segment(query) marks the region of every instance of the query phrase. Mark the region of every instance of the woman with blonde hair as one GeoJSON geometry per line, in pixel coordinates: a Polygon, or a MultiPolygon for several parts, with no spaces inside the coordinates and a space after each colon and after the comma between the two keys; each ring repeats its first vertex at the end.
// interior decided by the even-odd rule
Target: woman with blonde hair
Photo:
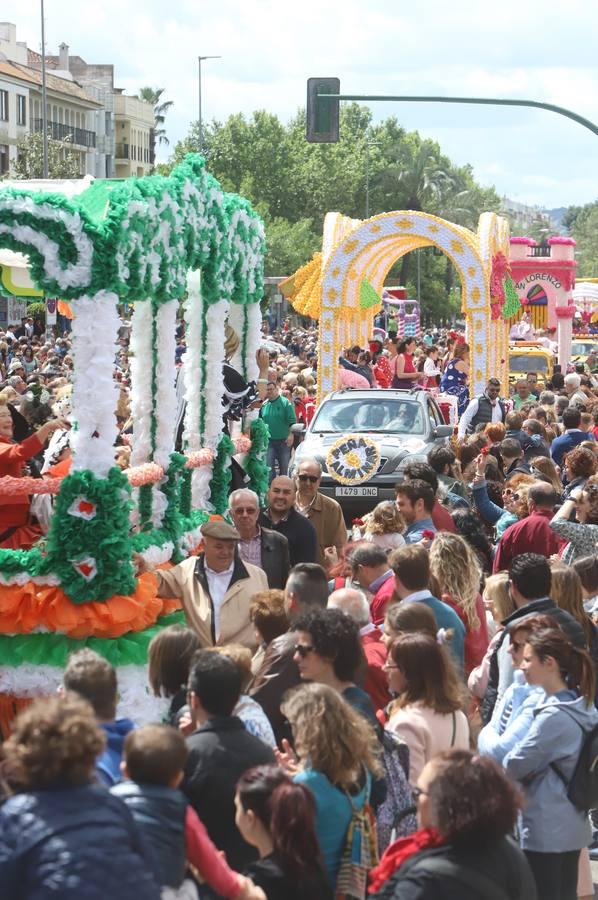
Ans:
{"type": "Polygon", "coordinates": [[[598,630],[589,617],[583,605],[583,592],[580,576],[572,566],[564,565],[560,560],[551,564],[551,586],[550,597],[558,607],[564,609],[577,620],[582,627],[586,637],[586,645],[594,662],[596,662],[596,655],[598,630]]]}
{"type": "Polygon", "coordinates": [[[295,688],[287,694],[280,709],[292,727],[296,757],[285,742],[285,753],[277,752],[278,761],[292,775],[295,782],[303,784],[313,793],[316,806],[316,832],[326,871],[331,885],[335,886],[348,831],[354,810],[361,811],[369,801],[373,776],[378,777],[384,773],[379,758],[379,744],[374,731],[364,718],[345,701],[337,691],[324,684],[312,683],[295,688]]]}
{"type": "Polygon", "coordinates": [[[487,619],[488,628],[491,639],[483,659],[480,664],[471,671],[468,678],[468,688],[476,699],[483,700],[488,684],[490,668],[490,662],[497,646],[500,642],[504,627],[502,622],[515,611],[515,605],[509,588],[509,577],[507,572],[502,572],[488,576],[485,582],[483,594],[483,600],[486,611],[486,615],[490,614],[495,628],[492,629],[487,619]]]}
{"type": "Polygon", "coordinates": [[[481,572],[477,557],[465,539],[459,535],[440,531],[435,537],[430,548],[430,571],[439,589],[439,599],[453,608],[463,622],[466,630],[464,644],[464,671],[466,678],[473,668],[480,664],[488,647],[488,634],[484,606],[480,592],[481,572]]]}
{"type": "Polygon", "coordinates": [[[365,529],[363,536],[363,540],[381,547],[389,551],[405,545],[405,540],[402,533],[405,529],[405,523],[395,503],[391,501],[383,501],[376,506],[371,513],[364,517],[365,529]]]}
{"type": "Polygon", "coordinates": [[[547,457],[542,456],[532,458],[529,462],[531,473],[536,479],[544,481],[552,485],[559,496],[562,494],[563,486],[555,466],[551,459],[547,457]]]}

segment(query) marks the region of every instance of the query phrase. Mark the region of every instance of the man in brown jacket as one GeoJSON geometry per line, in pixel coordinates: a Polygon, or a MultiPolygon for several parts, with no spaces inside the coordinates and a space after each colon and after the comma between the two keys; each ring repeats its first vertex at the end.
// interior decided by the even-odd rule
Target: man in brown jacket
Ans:
{"type": "Polygon", "coordinates": [[[316,459],[305,459],[299,463],[295,477],[297,492],[295,500],[295,509],[309,519],[316,531],[318,546],[318,553],[317,562],[322,566],[326,567],[325,548],[334,547],[339,555],[348,540],[346,527],[341,507],[337,501],[322,494],[319,490],[322,472],[322,467],[316,459]]]}
{"type": "Polygon", "coordinates": [[[249,617],[249,608],[253,594],[268,588],[267,577],[262,569],[242,561],[238,556],[237,547],[240,536],[236,528],[221,520],[211,520],[201,527],[204,549],[197,557],[190,557],[169,570],[155,571],[158,582],[158,596],[165,598],[176,598],[181,600],[188,624],[199,636],[203,647],[239,643],[255,651],[257,643],[254,630],[249,617]]]}

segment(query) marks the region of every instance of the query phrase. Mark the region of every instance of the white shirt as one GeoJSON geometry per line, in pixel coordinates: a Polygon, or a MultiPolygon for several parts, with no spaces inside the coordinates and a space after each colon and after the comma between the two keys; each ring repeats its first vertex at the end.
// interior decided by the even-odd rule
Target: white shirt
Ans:
{"type": "MultiPolygon", "coordinates": [[[[458,436],[459,440],[463,440],[471,421],[478,411],[479,407],[479,398],[474,398],[469,403],[461,417],[458,424],[458,436]]],[[[503,414],[498,398],[492,406],[492,423],[498,423],[503,421],[503,414]]]]}
{"type": "Polygon", "coordinates": [[[224,598],[229,586],[232,577],[234,566],[234,559],[228,568],[220,573],[213,570],[205,563],[205,570],[209,591],[213,606],[214,628],[214,633],[217,640],[220,633],[220,613],[224,598]]]}
{"type": "Polygon", "coordinates": [[[431,377],[441,374],[441,370],[438,365],[439,364],[430,358],[432,357],[427,357],[424,363],[423,371],[426,376],[431,377]]]}

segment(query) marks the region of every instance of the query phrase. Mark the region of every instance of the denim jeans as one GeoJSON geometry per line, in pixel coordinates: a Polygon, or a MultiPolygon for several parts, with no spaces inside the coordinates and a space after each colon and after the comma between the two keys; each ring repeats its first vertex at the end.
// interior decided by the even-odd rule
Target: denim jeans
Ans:
{"type": "Polygon", "coordinates": [[[287,475],[291,452],[291,448],[287,446],[285,439],[270,439],[268,446],[267,459],[267,464],[270,469],[270,482],[278,474],[283,475],[287,475]],[[276,471],[276,461],[278,461],[279,471],[276,471]]]}

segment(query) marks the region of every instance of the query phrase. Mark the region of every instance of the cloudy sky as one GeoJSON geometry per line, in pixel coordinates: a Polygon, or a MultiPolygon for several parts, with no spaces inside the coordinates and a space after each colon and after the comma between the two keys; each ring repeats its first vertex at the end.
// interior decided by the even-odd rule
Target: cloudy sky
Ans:
{"type": "MultiPolygon", "coordinates": [[[[143,4],[120,0],[76,4],[74,0],[45,0],[47,52],[56,52],[61,41],[89,62],[114,63],[116,84],[134,94],[141,85],[160,86],[175,104],[166,123],[172,145],[186,134],[191,120],[198,118],[197,55],[218,54],[223,57],[203,63],[203,118],[224,120],[229,114],[264,108],[287,120],[304,102],[308,76],[339,76],[343,93],[459,95],[536,99],[564,106],[598,123],[598,2],[592,0],[505,0],[495,5],[471,0],[311,0],[290,4],[274,0],[144,0],[143,4]]],[[[378,103],[372,105],[377,119],[394,114],[405,127],[438,140],[443,150],[457,163],[471,163],[479,181],[516,200],[549,208],[593,201],[598,195],[598,137],[574,122],[547,111],[514,108],[378,103]]],[[[2,0],[1,17],[17,24],[18,38],[39,50],[39,0],[2,0]]]]}

